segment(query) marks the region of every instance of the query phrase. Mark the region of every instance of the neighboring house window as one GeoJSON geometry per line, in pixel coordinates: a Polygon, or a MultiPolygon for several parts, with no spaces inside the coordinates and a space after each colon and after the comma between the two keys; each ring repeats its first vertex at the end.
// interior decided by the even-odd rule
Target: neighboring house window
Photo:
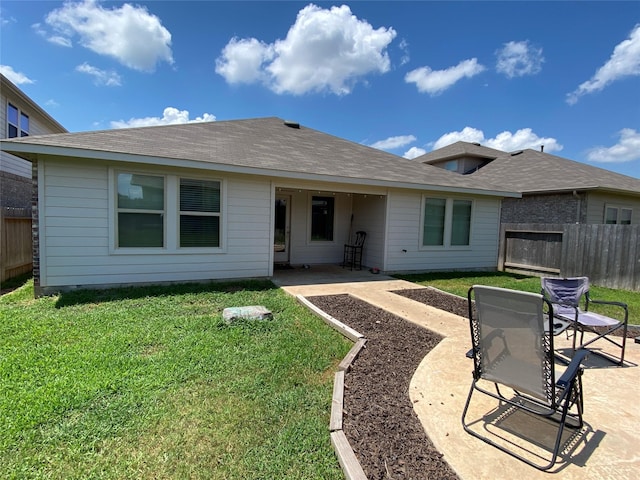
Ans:
{"type": "Polygon", "coordinates": [[[117,246],[121,248],[134,247],[164,247],[165,190],[164,186],[165,182],[164,177],[160,176],[120,173],[117,177],[118,198],[117,203],[117,246]]]}
{"type": "Polygon", "coordinates": [[[608,206],[605,209],[605,224],[621,224],[626,225],[631,224],[632,214],[632,209],[628,208],[608,206]]]}
{"type": "Polygon", "coordinates": [[[334,233],[334,215],[335,197],[312,196],[311,229],[311,241],[333,241],[334,233]]]}
{"type": "Polygon", "coordinates": [[[458,171],[458,161],[456,160],[453,160],[446,162],[444,166],[445,170],[456,172],[458,171]]]}
{"type": "Polygon", "coordinates": [[[425,197],[424,202],[422,236],[422,245],[426,247],[439,246],[470,246],[472,207],[472,201],[466,200],[435,198],[425,197]]]}
{"type": "Polygon", "coordinates": [[[8,124],[7,137],[12,138],[29,136],[30,127],[29,126],[29,116],[22,112],[16,107],[10,103],[8,105],[8,115],[7,120],[8,124]]]}
{"type": "Polygon", "coordinates": [[[220,247],[220,221],[221,185],[219,181],[186,179],[182,178],[180,182],[180,226],[179,247],[220,247]]]}

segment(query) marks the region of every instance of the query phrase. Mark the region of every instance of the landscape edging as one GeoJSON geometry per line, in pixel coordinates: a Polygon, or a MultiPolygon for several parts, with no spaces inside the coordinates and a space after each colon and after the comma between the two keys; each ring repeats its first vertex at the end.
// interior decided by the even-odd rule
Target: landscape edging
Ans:
{"type": "Polygon", "coordinates": [[[326,313],[310,302],[302,295],[296,295],[296,299],[302,304],[321,317],[326,323],[344,336],[355,342],[350,350],[339,365],[338,370],[334,377],[334,384],[332,400],[331,415],[329,427],[331,442],[346,479],[351,480],[368,480],[342,428],[344,389],[344,377],[351,367],[352,362],[356,359],[359,353],[366,345],[366,337],[326,313]]]}

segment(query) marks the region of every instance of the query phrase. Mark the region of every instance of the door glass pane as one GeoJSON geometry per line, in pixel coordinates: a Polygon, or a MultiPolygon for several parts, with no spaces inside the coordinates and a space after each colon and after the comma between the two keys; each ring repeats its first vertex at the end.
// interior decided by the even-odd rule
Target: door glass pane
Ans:
{"type": "Polygon", "coordinates": [[[471,214],[472,202],[464,200],[454,200],[453,203],[452,226],[451,237],[451,245],[469,245],[470,241],[471,214]]]}
{"type": "Polygon", "coordinates": [[[287,199],[280,198],[275,200],[275,212],[274,235],[274,252],[282,252],[286,251],[286,227],[287,199]]]}
{"type": "Polygon", "coordinates": [[[446,199],[427,198],[425,201],[423,239],[423,246],[436,246],[443,245],[446,202],[446,199]]]}

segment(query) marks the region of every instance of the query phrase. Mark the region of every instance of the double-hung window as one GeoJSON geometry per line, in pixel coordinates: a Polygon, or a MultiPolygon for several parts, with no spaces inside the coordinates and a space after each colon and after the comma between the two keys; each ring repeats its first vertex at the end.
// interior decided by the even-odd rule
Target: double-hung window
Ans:
{"type": "Polygon", "coordinates": [[[429,197],[425,197],[423,204],[422,235],[422,247],[451,247],[470,246],[471,237],[472,201],[459,199],[429,197]]]}
{"type": "Polygon", "coordinates": [[[612,206],[606,206],[605,211],[605,224],[619,224],[626,225],[631,224],[632,214],[632,209],[628,208],[612,206]]]}
{"type": "Polygon", "coordinates": [[[7,110],[7,138],[25,137],[29,135],[30,128],[29,121],[29,116],[10,103],[9,102],[7,110]]]}
{"type": "Polygon", "coordinates": [[[187,179],[181,177],[179,199],[180,207],[180,224],[179,247],[220,247],[220,226],[221,186],[219,181],[187,179]]]}
{"type": "Polygon", "coordinates": [[[133,174],[129,173],[118,173],[117,178],[117,244],[118,248],[139,247],[165,247],[165,180],[163,176],[133,174]]]}

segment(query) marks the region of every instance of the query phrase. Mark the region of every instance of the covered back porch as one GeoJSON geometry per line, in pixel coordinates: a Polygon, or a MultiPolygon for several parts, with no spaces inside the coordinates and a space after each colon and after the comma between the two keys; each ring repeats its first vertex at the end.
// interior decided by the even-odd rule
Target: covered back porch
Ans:
{"type": "Polygon", "coordinates": [[[345,243],[351,243],[358,231],[367,232],[362,254],[362,270],[374,267],[384,271],[384,254],[386,223],[387,193],[385,189],[363,189],[356,191],[337,188],[302,186],[275,185],[274,189],[273,230],[273,257],[274,273],[286,269],[294,269],[307,266],[342,265],[345,243]]]}

